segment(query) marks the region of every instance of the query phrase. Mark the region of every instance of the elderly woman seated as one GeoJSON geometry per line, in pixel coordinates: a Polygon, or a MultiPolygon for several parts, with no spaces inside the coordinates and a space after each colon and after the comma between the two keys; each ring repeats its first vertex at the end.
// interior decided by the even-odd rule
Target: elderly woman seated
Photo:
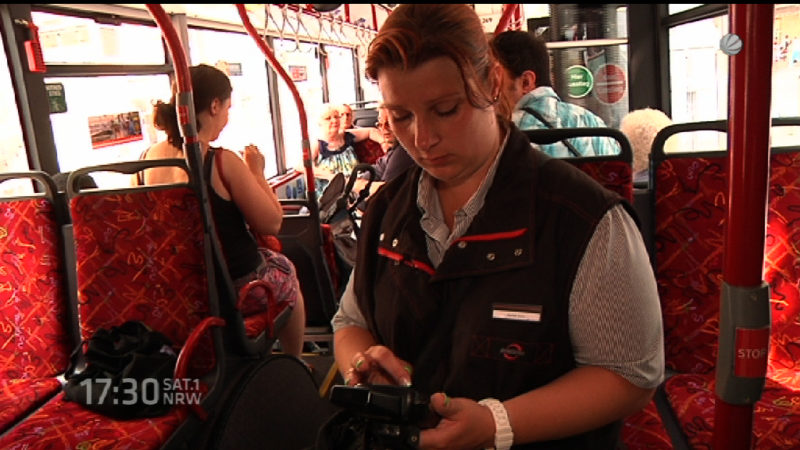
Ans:
{"type": "Polygon", "coordinates": [[[311,152],[314,168],[314,174],[317,181],[317,192],[319,196],[333,177],[339,173],[349,176],[355,166],[359,163],[355,151],[355,144],[366,139],[371,139],[380,142],[381,138],[377,129],[373,127],[346,129],[340,128],[341,118],[338,106],[327,104],[323,106],[319,122],[319,138],[311,144],[311,152]]]}

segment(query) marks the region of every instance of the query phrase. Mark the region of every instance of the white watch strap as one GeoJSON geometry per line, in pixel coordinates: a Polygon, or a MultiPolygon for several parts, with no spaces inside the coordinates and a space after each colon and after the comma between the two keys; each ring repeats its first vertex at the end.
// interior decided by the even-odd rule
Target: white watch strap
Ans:
{"type": "Polygon", "coordinates": [[[495,424],[495,450],[509,450],[513,442],[513,434],[506,410],[503,404],[495,398],[487,398],[478,402],[479,404],[488,407],[493,416],[495,424]]]}

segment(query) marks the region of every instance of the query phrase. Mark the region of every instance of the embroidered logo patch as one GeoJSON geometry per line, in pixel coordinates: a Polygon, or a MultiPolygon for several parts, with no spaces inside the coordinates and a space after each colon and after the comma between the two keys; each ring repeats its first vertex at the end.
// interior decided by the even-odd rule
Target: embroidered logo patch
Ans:
{"type": "Polygon", "coordinates": [[[512,343],[500,349],[500,352],[504,358],[508,360],[513,361],[521,357],[525,356],[525,352],[521,344],[516,343],[512,343]]]}

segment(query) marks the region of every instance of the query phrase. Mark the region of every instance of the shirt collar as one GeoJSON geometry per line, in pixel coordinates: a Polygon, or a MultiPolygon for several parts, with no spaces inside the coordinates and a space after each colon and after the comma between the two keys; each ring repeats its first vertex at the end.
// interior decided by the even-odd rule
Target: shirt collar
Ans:
{"type": "Polygon", "coordinates": [[[486,175],[477,189],[463,207],[456,211],[453,230],[449,230],[444,220],[440,202],[435,187],[435,179],[423,170],[418,181],[417,205],[422,213],[420,224],[426,235],[426,240],[428,244],[428,257],[436,267],[440,263],[445,251],[454,240],[462,236],[469,227],[473,219],[483,207],[486,195],[493,182],[500,159],[507,144],[510,133],[510,129],[504,127],[504,135],[499,150],[486,175]]]}

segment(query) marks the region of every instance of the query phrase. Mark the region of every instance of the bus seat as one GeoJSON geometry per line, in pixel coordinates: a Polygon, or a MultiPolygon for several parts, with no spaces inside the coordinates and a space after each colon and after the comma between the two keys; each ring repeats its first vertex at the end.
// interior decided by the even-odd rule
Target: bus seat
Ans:
{"type": "Polygon", "coordinates": [[[525,134],[532,143],[543,145],[555,143],[567,139],[589,136],[604,136],[614,139],[619,143],[621,151],[616,155],[590,156],[563,158],[568,162],[585,172],[603,186],[619,194],[630,202],[633,202],[632,162],[633,158],[632,150],[629,142],[623,133],[613,128],[561,128],[557,129],[546,129],[524,130],[525,134]]]}
{"type": "MultiPolygon", "coordinates": [[[[728,125],[723,121],[674,125],[655,138],[654,147],[657,268],[656,272],[664,315],[667,361],[680,372],[665,382],[666,396],[691,447],[696,448],[710,445],[713,439],[715,392],[715,375],[724,230],[727,213],[727,152],[687,153],[664,155],[663,145],[666,138],[675,133],[702,130],[726,131],[728,125]],[[683,265],[689,258],[693,264],[683,265]]],[[[800,274],[797,224],[800,220],[800,147],[773,148],[771,152],[764,264],[764,279],[770,286],[771,317],[770,346],[765,386],[760,399],[755,405],[753,430],[754,448],[800,448],[800,374],[800,355],[797,351],[797,343],[800,339],[800,294],[797,284],[800,274]]],[[[799,126],[800,120],[774,119],[772,127],[784,125],[799,126]]]]}
{"type": "MultiPolygon", "coordinates": [[[[630,202],[634,202],[632,163],[633,156],[631,146],[625,135],[618,130],[609,128],[562,128],[551,129],[524,130],[529,140],[537,144],[550,144],[569,138],[587,136],[607,136],[619,142],[621,152],[617,155],[592,156],[564,158],[564,160],[572,164],[606,188],[615,192],[630,202]]],[[[652,401],[642,410],[624,419],[619,439],[628,449],[662,448],[672,448],[672,438],[667,427],[676,428],[670,423],[665,424],[656,407],[656,403],[652,401]]]]}
{"type": "MultiPolygon", "coordinates": [[[[337,309],[337,294],[333,284],[332,269],[336,269],[328,260],[325,241],[319,218],[308,213],[284,215],[282,226],[278,236],[285,254],[295,265],[306,308],[306,340],[332,341],[331,320],[337,309]]],[[[285,211],[293,206],[307,206],[307,200],[280,200],[285,211]]]]}
{"type": "MultiPolygon", "coordinates": [[[[78,306],[81,339],[87,340],[99,327],[107,328],[131,320],[139,320],[167,336],[180,348],[189,340],[201,340],[198,325],[211,317],[201,210],[195,192],[188,184],[151,186],[111,190],[72,191],[72,176],[92,168],[86,168],[71,173],[68,188],[77,258],[78,306]]],[[[174,407],[166,416],[126,421],[114,420],[84,408],[78,403],[66,401],[62,392],[13,428],[0,439],[0,449],[12,444],[21,447],[71,447],[114,445],[123,448],[159,448],[190,415],[186,408],[174,407]]],[[[210,387],[202,401],[212,398],[220,364],[212,351],[201,351],[193,360],[187,376],[195,378],[206,375],[210,387]]],[[[156,161],[138,161],[137,165],[157,164],[156,161]]],[[[204,348],[217,348],[209,338],[204,348]]]]}
{"type": "Polygon", "coordinates": [[[68,365],[73,342],[68,324],[69,315],[65,281],[62,242],[55,199],[56,188],[45,172],[0,173],[0,182],[13,179],[37,180],[45,188],[43,193],[0,198],[0,297],[0,322],[4,331],[0,341],[0,434],[61,390],[61,383],[56,377],[64,372],[68,365]]]}
{"type": "Polygon", "coordinates": [[[793,148],[773,148],[770,161],[770,179],[769,183],[767,228],[765,244],[764,279],[770,286],[772,308],[771,313],[771,334],[767,376],[785,386],[791,387],[796,390],[800,389],[800,318],[800,248],[800,172],[800,147],[793,148]]]}
{"type": "MultiPolygon", "coordinates": [[[[752,449],[795,449],[800,447],[800,392],[796,388],[790,388],[771,378],[767,378],[760,400],[754,404],[752,449]]],[[[715,378],[713,374],[679,374],[666,381],[666,390],[669,401],[687,438],[690,448],[712,448],[715,411],[715,378]]]]}
{"type": "Polygon", "coordinates": [[[653,243],[654,267],[662,308],[665,337],[665,356],[667,367],[681,373],[709,373],[715,368],[718,333],[718,307],[722,269],[724,227],[727,211],[727,159],[725,151],[664,153],[664,145],[668,138],[676,134],[701,130],[725,131],[724,121],[687,124],[675,124],[662,129],[654,140],[651,156],[654,177],[651,182],[654,198],[654,220],[653,243]]]}
{"type": "Polygon", "coordinates": [[[630,416],[623,421],[623,425],[620,434],[620,440],[626,449],[668,449],[675,448],[671,437],[667,430],[658,410],[655,401],[651,401],[643,410],[630,416]]]}
{"type": "Polygon", "coordinates": [[[378,115],[376,104],[376,102],[367,102],[351,104],[353,112],[353,118],[354,126],[359,127],[374,127],[377,121],[378,115]]]}
{"type": "Polygon", "coordinates": [[[381,144],[370,139],[365,139],[358,142],[354,145],[354,150],[359,163],[374,164],[384,153],[381,144]]]}

